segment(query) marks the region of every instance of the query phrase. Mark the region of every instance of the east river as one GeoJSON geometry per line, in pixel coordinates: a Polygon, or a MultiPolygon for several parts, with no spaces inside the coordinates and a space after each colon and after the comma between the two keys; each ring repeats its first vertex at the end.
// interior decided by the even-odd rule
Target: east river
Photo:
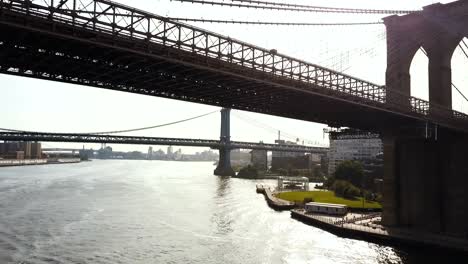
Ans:
{"type": "Polygon", "coordinates": [[[212,176],[213,164],[204,162],[137,161],[100,161],[75,164],[0,168],[0,263],[243,263],[429,263],[436,260],[446,264],[451,257],[460,261],[460,256],[446,255],[432,251],[409,249],[397,249],[356,240],[340,238],[334,235],[291,219],[289,212],[276,212],[268,207],[262,195],[256,194],[255,185],[260,182],[273,184],[274,181],[263,180],[255,181],[212,176]]]}

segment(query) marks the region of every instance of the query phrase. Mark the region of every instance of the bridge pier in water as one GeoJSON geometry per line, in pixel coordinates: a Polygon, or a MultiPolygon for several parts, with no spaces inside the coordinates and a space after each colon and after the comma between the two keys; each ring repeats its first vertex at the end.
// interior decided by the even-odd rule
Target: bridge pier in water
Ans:
{"type": "Polygon", "coordinates": [[[434,130],[431,138],[416,138],[387,133],[383,135],[384,157],[383,220],[384,225],[408,228],[435,233],[441,233],[468,238],[468,211],[466,207],[468,203],[468,166],[466,158],[468,154],[468,136],[456,134],[452,131],[444,130],[437,131],[437,137],[434,130]]]}
{"type": "Polygon", "coordinates": [[[219,161],[217,166],[215,170],[214,169],[214,174],[220,176],[234,176],[235,173],[231,166],[230,154],[231,150],[230,145],[230,109],[224,107],[221,111],[221,131],[220,140],[224,147],[219,148],[219,161]]]}

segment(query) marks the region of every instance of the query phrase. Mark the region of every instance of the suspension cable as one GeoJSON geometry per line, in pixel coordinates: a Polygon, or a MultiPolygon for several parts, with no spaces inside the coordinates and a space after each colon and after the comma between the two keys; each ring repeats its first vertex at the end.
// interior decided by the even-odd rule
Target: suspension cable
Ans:
{"type": "Polygon", "coordinates": [[[228,20],[205,19],[201,18],[200,19],[192,18],[172,17],[168,17],[168,19],[178,21],[190,22],[213,23],[240,24],[263,25],[291,26],[349,26],[372,25],[376,25],[383,24],[383,22],[354,22],[332,23],[319,23],[297,22],[278,22],[256,21],[250,21],[228,20]]]}
{"type": "Polygon", "coordinates": [[[463,39],[462,41],[459,45],[458,45],[464,54],[466,58],[468,58],[468,54],[467,51],[465,51],[464,47],[460,44],[463,43],[467,50],[468,50],[468,46],[464,41],[463,39]]]}
{"type": "Polygon", "coordinates": [[[418,11],[398,10],[390,10],[368,9],[354,9],[338,8],[334,9],[328,8],[315,8],[283,7],[267,5],[259,5],[245,4],[241,3],[239,4],[233,3],[219,2],[207,0],[173,0],[173,1],[194,3],[201,4],[213,5],[235,7],[240,7],[249,8],[270,10],[287,11],[308,12],[325,13],[341,13],[364,14],[406,14],[414,12],[418,11]]]}
{"type": "MultiPolygon", "coordinates": [[[[203,117],[217,112],[219,111],[217,110],[211,112],[196,116],[185,119],[172,122],[152,126],[137,128],[112,131],[99,132],[77,133],[72,133],[75,134],[91,134],[95,135],[104,134],[113,134],[129,132],[133,132],[137,131],[146,130],[162,127],[171,125],[188,121],[203,117]]],[[[0,130],[5,131],[12,132],[33,133],[47,133],[45,132],[29,131],[4,128],[0,128],[0,130]]]]}
{"type": "Polygon", "coordinates": [[[408,10],[390,10],[368,9],[349,8],[331,7],[319,6],[307,5],[293,4],[285,3],[281,3],[265,1],[253,0],[229,0],[232,2],[237,2],[253,4],[258,4],[274,6],[288,7],[301,8],[316,9],[337,10],[341,10],[352,11],[361,12],[364,10],[369,10],[385,12],[391,12],[395,14],[404,14],[413,12],[417,12],[416,11],[408,10]]]}
{"type": "Polygon", "coordinates": [[[451,85],[457,90],[464,99],[468,102],[468,98],[466,97],[465,96],[453,83],[451,85]]]}
{"type": "Polygon", "coordinates": [[[461,41],[468,50],[468,46],[464,40],[463,38],[462,41],[461,41]]]}

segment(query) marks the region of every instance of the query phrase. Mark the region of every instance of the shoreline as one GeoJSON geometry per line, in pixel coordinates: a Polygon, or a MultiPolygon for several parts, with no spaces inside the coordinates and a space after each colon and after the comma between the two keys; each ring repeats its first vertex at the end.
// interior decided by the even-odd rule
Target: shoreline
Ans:
{"type": "Polygon", "coordinates": [[[65,164],[75,163],[79,163],[82,161],[78,158],[66,158],[62,159],[50,160],[46,159],[36,159],[14,160],[0,160],[0,168],[7,167],[16,167],[27,166],[44,165],[65,164]]]}
{"type": "Polygon", "coordinates": [[[304,209],[300,208],[294,203],[274,197],[269,187],[262,184],[256,184],[256,192],[263,194],[269,207],[277,211],[284,211],[289,210],[292,218],[305,224],[316,227],[340,237],[360,240],[387,246],[400,247],[405,246],[417,248],[426,248],[468,253],[468,239],[459,238],[442,234],[438,234],[430,233],[403,228],[386,227],[380,224],[381,216],[381,212],[367,212],[351,211],[345,218],[340,217],[313,213],[315,214],[306,213],[304,209]]]}

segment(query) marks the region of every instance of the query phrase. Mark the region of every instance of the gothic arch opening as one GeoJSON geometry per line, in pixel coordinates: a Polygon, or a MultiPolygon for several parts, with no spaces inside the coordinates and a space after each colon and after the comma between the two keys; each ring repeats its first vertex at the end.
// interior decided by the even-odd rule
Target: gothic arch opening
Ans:
{"type": "Polygon", "coordinates": [[[461,40],[459,44],[456,48],[452,56],[451,64],[452,78],[452,108],[457,111],[465,113],[468,113],[468,38],[465,38],[461,40]]]}
{"type": "Polygon", "coordinates": [[[424,100],[429,101],[429,76],[428,72],[429,64],[429,60],[424,49],[421,46],[416,52],[411,62],[410,69],[409,74],[410,72],[410,95],[424,100]]]}

